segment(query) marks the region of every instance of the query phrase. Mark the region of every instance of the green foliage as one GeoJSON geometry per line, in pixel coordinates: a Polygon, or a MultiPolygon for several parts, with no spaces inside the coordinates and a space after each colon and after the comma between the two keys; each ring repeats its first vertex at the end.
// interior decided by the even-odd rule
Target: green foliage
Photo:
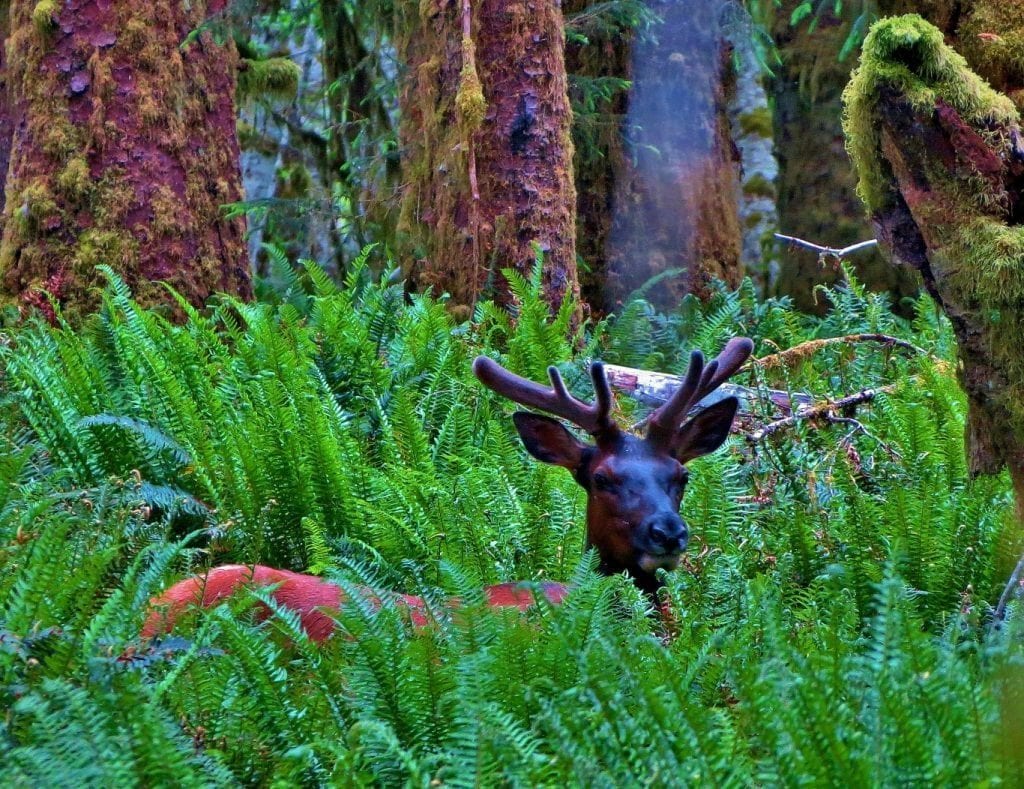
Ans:
{"type": "MultiPolygon", "coordinates": [[[[741,383],[835,398],[868,387],[892,387],[843,423],[800,424],[751,448],[741,443],[695,464],[683,509],[694,537],[686,568],[667,577],[668,621],[623,578],[599,578],[582,546],[583,499],[567,473],[527,460],[506,414],[512,407],[474,383],[468,364],[480,352],[540,381],[547,363],[560,362],[570,386],[586,397],[583,358],[573,358],[568,312],[551,318],[540,297],[540,279],[509,276],[519,305],[513,317],[483,303],[471,322],[455,325],[442,304],[370,277],[363,255],[340,286],[311,264],[256,304],[222,301],[176,325],[136,305],[120,281],[111,279],[100,312],[79,333],[33,321],[0,336],[0,694],[0,755],[13,785],[420,784],[486,785],[785,784],[936,785],[1015,783],[1021,772],[1015,705],[1024,684],[1020,613],[1014,605],[1004,630],[989,633],[985,617],[1008,572],[1009,492],[1005,478],[969,479],[963,458],[964,402],[953,377],[951,331],[924,297],[908,323],[854,281],[819,294],[833,306],[824,319],[795,315],[784,300],[759,302],[750,283],[661,315],[640,299],[595,331],[581,356],[678,372],[694,346],[713,353],[737,333],[755,337],[758,357],[827,337],[875,331],[911,340],[923,353],[866,342],[833,343],[739,377],[741,383]],[[204,565],[248,561],[327,573],[351,598],[337,618],[343,634],[320,645],[308,641],[294,612],[277,609],[264,589],[195,615],[155,648],[136,638],[150,596],[204,565]],[[480,591],[483,583],[544,577],[574,582],[567,601],[523,613],[489,610],[480,591]],[[360,587],[420,594],[436,624],[416,630],[395,605],[370,606],[360,587]],[[257,602],[276,610],[260,625],[250,615],[257,602]],[[453,594],[464,604],[455,614],[442,603],[453,594]]],[[[778,416],[760,399],[755,420],[778,416]]]]}

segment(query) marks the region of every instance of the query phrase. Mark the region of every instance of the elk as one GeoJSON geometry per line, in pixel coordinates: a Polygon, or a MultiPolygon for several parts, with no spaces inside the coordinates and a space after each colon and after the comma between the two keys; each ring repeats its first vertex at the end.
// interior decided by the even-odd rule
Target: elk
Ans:
{"type": "MultiPolygon", "coordinates": [[[[621,429],[612,417],[614,399],[602,363],[594,362],[589,369],[595,393],[595,403],[585,403],[570,394],[556,368],[549,366],[550,388],[513,374],[484,355],[474,360],[473,371],[482,384],[509,400],[553,416],[522,411],[512,414],[513,422],[527,451],[536,459],[568,469],[587,493],[586,542],[599,556],[598,572],[609,575],[625,572],[639,588],[653,597],[663,583],[656,571],[676,569],[689,540],[689,530],[679,511],[688,476],[685,463],[716,450],[727,439],[739,404],[735,397],[724,397],[686,420],[690,410],[736,372],[752,352],[753,342],[746,338],[732,338],[718,357],[705,365],[702,352],[694,350],[683,382],[670,398],[645,420],[646,430],[642,437],[621,429]],[[554,417],[560,417],[589,434],[594,443],[581,441],[554,417]]],[[[180,582],[151,601],[151,612],[141,632],[147,638],[167,631],[186,609],[195,605],[209,607],[246,585],[271,588],[276,603],[299,613],[305,631],[315,640],[325,640],[334,630],[334,619],[325,611],[338,610],[344,598],[341,588],[317,577],[262,566],[226,565],[180,582]]],[[[508,582],[484,589],[490,606],[525,609],[535,603],[531,590],[508,582]]],[[[419,596],[398,595],[394,602],[406,610],[414,626],[427,624],[427,606],[419,596]]],[[[558,604],[568,591],[563,584],[547,583],[539,591],[552,603],[558,604]]],[[[367,591],[370,600],[379,605],[379,597],[367,591]]],[[[451,599],[449,606],[457,609],[460,601],[451,599]]]]}

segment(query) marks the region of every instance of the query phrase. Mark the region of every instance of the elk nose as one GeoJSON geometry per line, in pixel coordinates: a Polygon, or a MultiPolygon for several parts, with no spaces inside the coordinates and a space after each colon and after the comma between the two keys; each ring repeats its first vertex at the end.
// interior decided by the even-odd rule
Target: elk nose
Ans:
{"type": "Polygon", "coordinates": [[[659,548],[666,553],[681,551],[687,545],[688,537],[686,525],[676,513],[659,513],[646,519],[645,523],[648,537],[653,546],[659,548]]]}

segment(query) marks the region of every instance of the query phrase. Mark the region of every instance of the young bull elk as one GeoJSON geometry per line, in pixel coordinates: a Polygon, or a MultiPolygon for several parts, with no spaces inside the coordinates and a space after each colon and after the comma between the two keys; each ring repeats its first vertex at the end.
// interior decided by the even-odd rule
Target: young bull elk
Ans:
{"type": "MultiPolygon", "coordinates": [[[[656,570],[677,568],[690,536],[679,510],[688,476],[685,463],[715,450],[727,439],[738,405],[736,397],[725,397],[683,422],[690,410],[738,370],[751,353],[754,344],[747,338],[734,338],[716,359],[705,365],[702,353],[694,350],[682,385],[646,421],[646,433],[642,438],[622,430],[611,417],[613,398],[602,363],[596,362],[590,368],[596,401],[589,405],[570,395],[555,367],[549,368],[551,389],[515,375],[485,356],[477,357],[472,370],[484,385],[514,402],[561,417],[590,434],[595,443],[581,442],[553,417],[518,411],[512,418],[527,451],[541,461],[567,468],[587,493],[587,544],[598,552],[600,573],[626,572],[640,589],[653,595],[661,585],[656,570]]],[[[279,605],[297,612],[308,635],[322,641],[334,631],[334,619],[327,612],[338,609],[344,599],[342,589],[317,577],[262,566],[226,565],[180,582],[150,602],[152,610],[141,632],[147,638],[167,631],[184,611],[195,605],[210,607],[245,585],[273,587],[272,595],[279,605]]],[[[534,603],[532,591],[514,584],[498,584],[484,590],[490,606],[525,609],[534,603]]],[[[421,597],[398,595],[395,603],[406,609],[414,625],[427,623],[427,608],[421,597]]],[[[567,590],[562,584],[547,583],[540,590],[553,604],[561,601],[567,590]]]]}

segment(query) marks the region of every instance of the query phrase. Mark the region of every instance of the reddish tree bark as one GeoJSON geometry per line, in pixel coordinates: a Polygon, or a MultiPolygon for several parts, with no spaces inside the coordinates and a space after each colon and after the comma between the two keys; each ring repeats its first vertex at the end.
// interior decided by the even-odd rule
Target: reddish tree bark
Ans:
{"type": "Polygon", "coordinates": [[[4,192],[9,164],[10,149],[13,132],[13,119],[8,89],[6,44],[9,32],[10,10],[8,0],[0,0],[0,213],[4,209],[4,192]]]}
{"type": "Polygon", "coordinates": [[[47,310],[49,297],[76,310],[88,308],[95,298],[91,289],[100,279],[95,266],[106,263],[123,276],[143,302],[167,301],[166,291],[155,282],[167,281],[197,305],[215,291],[251,295],[243,219],[225,220],[220,206],[241,199],[234,103],[237,58],[231,38],[202,32],[183,45],[187,37],[226,3],[148,3],[141,0],[11,0],[6,78],[17,123],[12,140],[0,252],[0,279],[4,293],[47,310]]]}
{"type": "Polygon", "coordinates": [[[524,274],[532,269],[535,243],[544,253],[543,281],[546,297],[553,309],[578,292],[575,252],[575,192],[572,181],[570,123],[563,50],[564,33],[560,8],[555,0],[485,0],[471,4],[467,1],[434,0],[404,6],[406,36],[401,45],[408,71],[401,98],[403,119],[400,132],[405,179],[399,235],[411,281],[419,288],[451,293],[453,303],[465,309],[488,291],[505,303],[510,297],[499,271],[508,267],[524,274]]]}

